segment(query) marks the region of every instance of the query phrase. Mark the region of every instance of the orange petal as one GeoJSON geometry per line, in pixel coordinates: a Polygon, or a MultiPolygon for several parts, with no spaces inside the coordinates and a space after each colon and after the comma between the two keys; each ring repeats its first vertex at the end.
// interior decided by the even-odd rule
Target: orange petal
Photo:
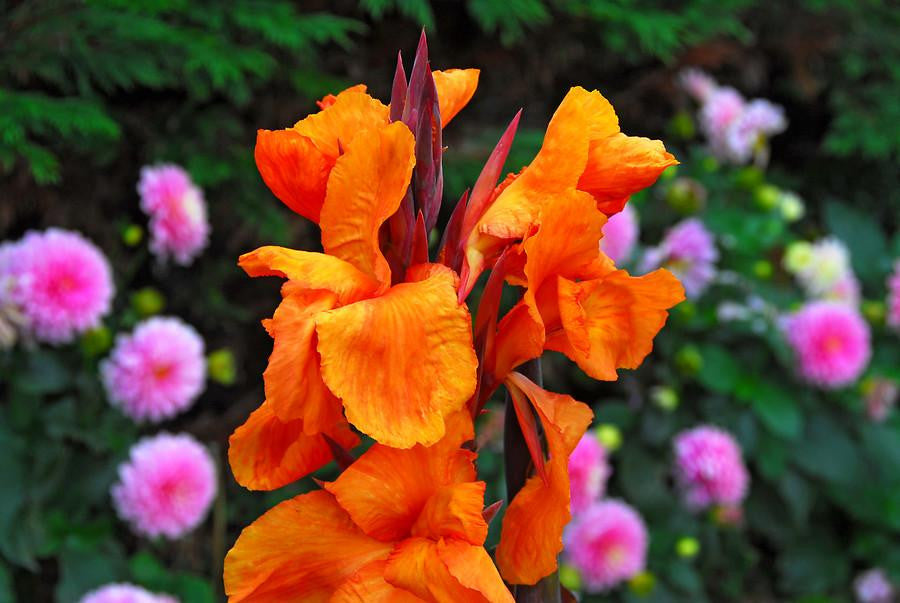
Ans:
{"type": "Polygon", "coordinates": [[[450,438],[427,448],[420,445],[404,450],[375,444],[338,477],[336,481],[326,484],[326,489],[335,495],[339,503],[353,518],[355,523],[371,536],[386,541],[397,540],[408,535],[422,510],[435,492],[443,486],[457,483],[472,482],[475,478],[474,453],[462,449],[450,438]]]}
{"type": "MultiPolygon", "coordinates": [[[[335,104],[337,97],[333,94],[328,94],[315,103],[323,110],[335,104]]],[[[346,89],[345,91],[354,91],[364,93],[368,90],[366,84],[357,84],[346,89]]]]}
{"type": "Polygon", "coordinates": [[[379,560],[368,564],[359,569],[355,574],[346,580],[330,599],[330,603],[417,603],[425,601],[409,592],[394,586],[384,580],[384,571],[387,564],[386,560],[379,560]]]}
{"type": "Polygon", "coordinates": [[[506,314],[498,325],[497,336],[495,346],[496,359],[494,365],[494,379],[497,385],[516,367],[527,361],[540,356],[543,352],[545,340],[545,329],[543,320],[522,300],[506,314]]]}
{"type": "Polygon", "coordinates": [[[603,278],[577,283],[561,278],[559,282],[559,306],[563,330],[548,338],[547,348],[562,352],[571,358],[589,375],[599,380],[617,380],[617,368],[637,368],[652,349],[653,339],[665,323],[669,309],[684,299],[683,288],[676,278],[663,269],[640,277],[632,277],[620,269],[603,278]]]}
{"type": "MultiPolygon", "coordinates": [[[[390,555],[385,570],[385,580],[398,587],[406,590],[427,601],[442,602],[466,602],[479,603],[499,601],[508,602],[510,598],[495,598],[501,584],[488,583],[489,576],[483,576],[484,570],[481,566],[466,568],[470,572],[479,574],[469,576],[467,580],[480,586],[484,582],[488,592],[484,593],[465,586],[452,574],[440,555],[440,544],[429,539],[419,538],[410,538],[400,543],[390,555]],[[485,594],[493,596],[489,599],[485,594]]],[[[454,550],[447,554],[452,557],[454,550]]]]}
{"type": "Polygon", "coordinates": [[[478,84],[480,69],[449,69],[442,71],[437,70],[432,73],[437,91],[442,126],[445,127],[468,103],[474,94],[478,84]]]}
{"type": "Polygon", "coordinates": [[[436,539],[447,537],[457,538],[480,547],[487,537],[488,526],[483,517],[485,482],[465,482],[444,486],[433,493],[427,501],[411,531],[412,536],[421,536],[436,539]]]}
{"type": "MultiPolygon", "coordinates": [[[[332,460],[333,456],[330,448],[321,435],[308,435],[304,433],[302,420],[283,422],[279,420],[268,403],[264,403],[253,412],[245,423],[236,429],[229,439],[229,461],[236,480],[243,486],[252,490],[272,490],[292,482],[320,468],[332,460]]],[[[360,442],[344,421],[326,431],[328,435],[346,449],[352,448],[360,442]]]]}
{"type": "Polygon", "coordinates": [[[666,151],[662,141],[617,134],[591,142],[588,164],[578,183],[578,188],[591,194],[596,200],[599,209],[608,216],[621,211],[630,195],[652,185],[666,168],[679,163],[674,156],[666,151]]]}
{"type": "Polygon", "coordinates": [[[389,118],[388,107],[364,92],[351,88],[337,95],[333,103],[318,113],[311,114],[294,125],[293,129],[299,134],[311,139],[315,145],[324,155],[337,159],[342,154],[342,149],[346,149],[360,133],[387,125],[389,118]]]}
{"type": "Polygon", "coordinates": [[[275,196],[295,212],[317,223],[325,197],[327,179],[336,159],[322,153],[311,140],[291,129],[273,131],[260,129],[258,133],[254,156],[258,169],[263,180],[275,196]]]}
{"type": "Polygon", "coordinates": [[[390,284],[390,267],[381,252],[379,242],[379,228],[397,210],[408,187],[415,160],[414,153],[415,140],[409,129],[402,122],[395,122],[358,138],[346,147],[346,151],[337,161],[329,179],[326,198],[321,215],[322,243],[326,253],[346,261],[385,286],[390,284]]]}
{"type": "Polygon", "coordinates": [[[417,443],[428,445],[439,440],[445,433],[445,417],[463,407],[475,390],[477,361],[472,342],[471,319],[465,306],[457,302],[455,274],[443,267],[425,280],[398,284],[380,296],[320,314],[317,320],[318,348],[322,358],[322,375],[330,390],[342,400],[348,420],[381,444],[407,449],[417,443]]]}
{"type": "Polygon", "coordinates": [[[482,546],[473,546],[461,541],[449,539],[438,542],[438,554],[447,567],[449,571],[463,586],[479,592],[487,600],[493,603],[512,603],[514,600],[510,592],[503,582],[491,558],[482,546]]]}
{"type": "Polygon", "coordinates": [[[319,253],[309,252],[274,246],[265,246],[239,256],[239,264],[250,277],[269,276],[277,276],[289,279],[298,286],[307,289],[324,289],[336,294],[341,305],[373,295],[378,288],[378,283],[349,263],[335,257],[319,253]]]}
{"type": "Polygon", "coordinates": [[[342,407],[339,400],[328,390],[321,377],[319,355],[316,348],[315,318],[320,312],[332,309],[336,304],[336,296],[331,292],[319,290],[297,290],[286,296],[276,310],[272,319],[267,324],[267,330],[274,339],[273,350],[264,374],[266,397],[273,412],[284,422],[301,419],[305,433],[311,435],[324,431],[342,420],[342,407]]]}
{"type": "Polygon", "coordinates": [[[392,546],[365,536],[327,492],[315,491],[283,502],[271,509],[243,531],[225,559],[224,580],[229,603],[279,603],[299,601],[326,602],[337,588],[365,564],[387,557],[392,546]]]}
{"type": "Polygon", "coordinates": [[[557,557],[563,546],[562,539],[563,529],[570,519],[569,495],[568,458],[590,423],[593,414],[588,406],[568,396],[545,391],[519,373],[510,373],[507,382],[508,386],[518,388],[531,400],[544,428],[550,458],[547,464],[548,479],[546,483],[538,476],[531,477],[511,501],[503,520],[501,538],[497,553],[497,562],[505,581],[515,584],[534,584],[557,569],[557,557]]]}

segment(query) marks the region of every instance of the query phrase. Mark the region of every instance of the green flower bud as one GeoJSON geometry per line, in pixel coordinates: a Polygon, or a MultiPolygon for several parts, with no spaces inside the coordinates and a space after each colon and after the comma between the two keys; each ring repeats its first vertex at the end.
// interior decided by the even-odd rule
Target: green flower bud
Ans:
{"type": "Polygon", "coordinates": [[[655,405],[664,410],[670,412],[676,409],[679,404],[679,396],[675,389],[667,386],[657,386],[651,389],[650,396],[655,405]]]}
{"type": "Polygon", "coordinates": [[[805,206],[802,199],[796,194],[789,192],[785,192],[780,196],[779,209],[783,218],[790,223],[800,220],[805,215],[805,206]]]}
{"type": "Polygon", "coordinates": [[[675,137],[685,140],[693,138],[696,134],[696,128],[690,113],[682,111],[675,115],[670,122],[669,129],[675,137]]]}
{"type": "Polygon", "coordinates": [[[136,247],[143,239],[144,232],[142,226],[135,224],[130,224],[124,228],[122,232],[122,239],[125,244],[130,247],[136,247]]]}
{"type": "Polygon", "coordinates": [[[773,266],[769,261],[765,260],[759,260],[754,263],[753,268],[753,272],[756,277],[762,279],[769,279],[773,274],[773,266]]]}
{"type": "Polygon", "coordinates": [[[228,386],[234,384],[236,377],[235,357],[229,348],[221,348],[210,353],[207,358],[207,366],[210,379],[222,385],[228,386]]]}
{"type": "Polygon", "coordinates": [[[700,372],[703,366],[703,358],[698,348],[693,345],[689,344],[684,346],[676,353],[675,364],[682,373],[686,375],[695,375],[700,372]]]}
{"type": "Polygon", "coordinates": [[[131,305],[138,315],[143,318],[158,314],[165,309],[166,302],[165,298],[160,291],[152,287],[145,287],[134,292],[131,297],[131,305]]]}
{"type": "Polygon", "coordinates": [[[572,566],[567,564],[561,564],[559,570],[559,581],[562,586],[571,591],[579,591],[582,587],[582,583],[580,575],[576,569],[572,566]]]}
{"type": "Polygon", "coordinates": [[[674,179],[666,191],[666,201],[670,207],[683,214],[689,214],[694,213],[703,208],[706,202],[707,192],[701,183],[693,179],[684,177],[680,177],[674,179]]]}
{"type": "Polygon", "coordinates": [[[861,305],[862,312],[869,322],[875,325],[879,325],[884,323],[886,315],[886,307],[885,302],[873,300],[864,300],[861,305]]]}
{"type": "Polygon", "coordinates": [[[601,424],[596,428],[595,433],[598,440],[605,449],[609,452],[613,452],[621,447],[623,439],[621,432],[616,426],[608,424],[601,424]]]}
{"type": "Polygon", "coordinates": [[[654,575],[647,570],[640,572],[630,579],[628,583],[631,591],[638,596],[646,596],[650,594],[655,587],[656,579],[654,575]]]}
{"type": "Polygon", "coordinates": [[[778,206],[782,195],[782,191],[773,185],[766,184],[756,188],[754,192],[754,198],[758,207],[764,210],[769,211],[774,209],[778,206]]]}
{"type": "Polygon", "coordinates": [[[112,335],[109,329],[103,325],[89,330],[82,335],[80,343],[83,353],[89,357],[96,357],[105,353],[112,345],[112,335]]]}
{"type": "Polygon", "coordinates": [[[753,191],[764,184],[764,174],[760,169],[754,166],[748,166],[739,170],[735,176],[735,184],[742,189],[749,191],[753,191]]]}
{"type": "Polygon", "coordinates": [[[690,537],[681,537],[676,544],[676,551],[679,556],[683,558],[693,558],[700,552],[700,544],[697,539],[690,537]]]}
{"type": "Polygon", "coordinates": [[[789,245],[786,250],[783,259],[783,265],[786,270],[793,274],[797,274],[809,266],[813,258],[813,247],[809,242],[803,241],[797,241],[789,245]]]}

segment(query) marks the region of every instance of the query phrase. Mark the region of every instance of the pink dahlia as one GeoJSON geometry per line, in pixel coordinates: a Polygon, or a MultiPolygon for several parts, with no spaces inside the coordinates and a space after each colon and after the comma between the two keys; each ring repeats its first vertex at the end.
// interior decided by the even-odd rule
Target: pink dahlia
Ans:
{"type": "Polygon", "coordinates": [[[758,148],[763,144],[767,138],[784,131],[788,125],[782,108],[764,99],[754,99],[745,105],[744,109],[725,131],[723,140],[728,159],[735,163],[745,163],[751,159],[758,148]]]}
{"type": "Polygon", "coordinates": [[[216,475],[214,461],[206,449],[188,434],[161,434],[140,440],[131,448],[129,460],[119,466],[119,480],[112,489],[113,502],[119,517],[130,523],[135,532],[148,537],[164,536],[174,540],[198,526],[204,518],[216,494],[216,475]]]}
{"type": "Polygon", "coordinates": [[[54,228],[41,232],[28,232],[9,254],[7,261],[13,257],[16,265],[10,273],[15,280],[13,296],[18,304],[32,334],[39,340],[54,344],[71,341],[76,335],[99,325],[102,317],[109,311],[114,293],[114,287],[110,265],[100,250],[79,233],[54,228]]]}
{"type": "Polygon", "coordinates": [[[884,571],[879,568],[873,568],[859,575],[854,582],[854,592],[858,603],[893,603],[896,601],[894,597],[897,593],[884,571]]]}
{"type": "Polygon", "coordinates": [[[106,585],[88,593],[81,598],[79,603],[177,603],[177,600],[172,597],[165,595],[157,595],[138,586],[126,583],[115,583],[106,585]]]}
{"type": "Polygon", "coordinates": [[[815,301],[808,304],[784,321],[784,331],[787,341],[795,353],[799,374],[811,383],[827,389],[842,387],[854,382],[864,371],[871,355],[870,332],[865,321],[856,309],[845,304],[825,301],[815,301]]]}
{"type": "Polygon", "coordinates": [[[646,528],[641,518],[635,510],[621,501],[609,499],[591,505],[568,526],[565,533],[565,555],[568,561],[581,575],[587,592],[600,592],[608,590],[641,572],[645,566],[648,538],[646,528]]]}
{"type": "Polygon", "coordinates": [[[642,270],[648,271],[661,266],[670,270],[682,283],[689,298],[699,297],[716,275],[716,265],[719,255],[714,243],[713,236],[699,219],[691,218],[677,224],[668,231],[659,246],[647,250],[641,265],[642,270]]]}
{"type": "Polygon", "coordinates": [[[729,433],[712,426],[701,426],[679,434],[675,440],[675,474],[684,496],[687,505],[693,509],[702,509],[714,504],[735,507],[741,503],[747,492],[749,477],[743,461],[740,447],[729,433]]]}
{"type": "Polygon", "coordinates": [[[152,252],[163,261],[170,256],[180,265],[189,265],[207,244],[210,230],[206,205],[202,192],[192,181],[188,173],[181,167],[169,164],[142,167],[138,190],[141,200],[141,208],[150,218],[149,227],[151,235],[150,247],[152,252]]]}
{"type": "Polygon", "coordinates": [[[895,263],[893,274],[889,278],[887,284],[888,288],[887,309],[887,322],[889,326],[896,328],[900,328],[900,261],[895,263]]]}
{"type": "Polygon", "coordinates": [[[701,103],[705,102],[717,89],[718,85],[715,80],[704,71],[697,68],[688,68],[681,71],[679,75],[679,81],[683,88],[697,101],[701,103]]]}
{"type": "Polygon", "coordinates": [[[628,203],[623,210],[609,218],[603,229],[603,237],[600,242],[601,249],[617,264],[628,260],[638,237],[638,217],[632,206],[628,203]]]}
{"type": "Polygon", "coordinates": [[[130,335],[119,335],[109,358],[101,364],[101,375],[109,400],[135,421],[149,420],[157,423],[189,408],[204,389],[206,374],[203,339],[194,329],[177,318],[154,317],[141,322],[130,335]]]}
{"type": "Polygon", "coordinates": [[[579,513],[603,496],[610,473],[610,469],[605,449],[594,434],[589,432],[583,436],[569,458],[568,465],[571,499],[570,506],[573,513],[579,513]]]}
{"type": "Polygon", "coordinates": [[[745,108],[745,99],[738,91],[730,87],[718,87],[711,93],[701,107],[699,117],[701,129],[706,137],[717,156],[727,155],[727,138],[729,130],[739,119],[745,108]]]}

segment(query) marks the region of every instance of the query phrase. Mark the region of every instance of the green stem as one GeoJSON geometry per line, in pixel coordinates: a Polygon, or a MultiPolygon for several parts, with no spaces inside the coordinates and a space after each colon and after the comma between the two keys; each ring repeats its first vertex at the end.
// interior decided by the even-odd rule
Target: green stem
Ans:
{"type": "MultiPolygon", "coordinates": [[[[511,401],[507,392],[504,432],[504,447],[505,473],[507,489],[507,500],[511,502],[533,472],[533,465],[511,401]]],[[[520,585],[511,588],[516,601],[531,603],[561,603],[561,591],[557,571],[532,586],[520,585]]],[[[538,358],[520,366],[519,371],[541,387],[543,383],[540,359],[538,358]]]]}

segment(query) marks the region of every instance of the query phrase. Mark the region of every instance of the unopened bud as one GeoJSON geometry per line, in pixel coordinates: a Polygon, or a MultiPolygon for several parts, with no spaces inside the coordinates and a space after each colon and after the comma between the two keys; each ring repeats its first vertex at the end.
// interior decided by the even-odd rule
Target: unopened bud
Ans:
{"type": "Polygon", "coordinates": [[[142,241],[144,232],[142,226],[135,224],[130,224],[124,228],[122,232],[122,239],[125,244],[130,247],[135,247],[142,241]]]}
{"type": "Polygon", "coordinates": [[[236,374],[235,360],[233,354],[229,348],[221,348],[210,353],[207,358],[207,363],[209,378],[222,385],[231,385],[235,382],[236,374]]]}
{"type": "Polygon", "coordinates": [[[621,447],[623,439],[621,432],[616,426],[608,424],[602,424],[596,428],[595,435],[607,452],[613,452],[621,447]]]}
{"type": "Polygon", "coordinates": [[[703,359],[699,349],[695,346],[690,344],[682,347],[676,354],[675,362],[680,371],[687,375],[696,375],[703,368],[703,359]]]}
{"type": "Polygon", "coordinates": [[[579,591],[582,587],[582,581],[579,573],[573,566],[566,564],[561,564],[559,570],[559,581],[562,586],[571,591],[579,591]]]}
{"type": "Polygon", "coordinates": [[[683,558],[694,558],[699,552],[700,548],[700,544],[698,540],[692,537],[681,537],[676,544],[676,551],[679,556],[683,558]]]}
{"type": "Polygon", "coordinates": [[[756,188],[754,192],[754,198],[758,207],[764,210],[769,211],[777,207],[779,203],[782,192],[775,186],[766,184],[756,188]]]}
{"type": "Polygon", "coordinates": [[[645,570],[638,573],[630,579],[628,583],[631,591],[638,596],[648,596],[653,590],[655,588],[656,580],[655,576],[650,572],[645,570]]]}
{"type": "Polygon", "coordinates": [[[679,403],[679,398],[678,394],[673,388],[666,386],[658,386],[651,389],[651,398],[655,405],[664,410],[671,412],[677,408],[679,403]]]}
{"type": "Polygon", "coordinates": [[[134,292],[131,297],[131,305],[140,317],[146,317],[158,314],[164,310],[165,306],[165,299],[160,291],[152,287],[145,287],[134,292]]]}
{"type": "Polygon", "coordinates": [[[112,335],[108,328],[104,326],[100,326],[89,330],[82,335],[80,343],[83,353],[89,357],[96,357],[105,353],[112,346],[112,335]]]}

